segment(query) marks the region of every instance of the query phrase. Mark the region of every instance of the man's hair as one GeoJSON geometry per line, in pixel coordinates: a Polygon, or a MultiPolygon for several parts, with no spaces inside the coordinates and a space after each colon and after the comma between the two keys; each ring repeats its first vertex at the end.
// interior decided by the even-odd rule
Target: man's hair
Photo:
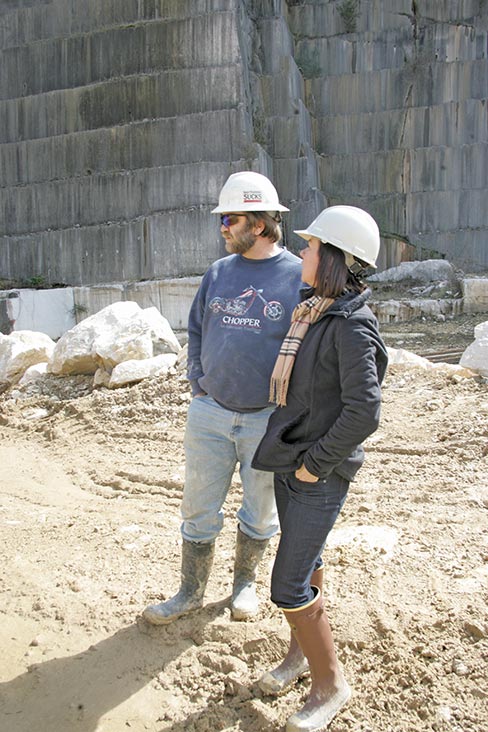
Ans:
{"type": "Polygon", "coordinates": [[[365,289],[365,285],[348,269],[345,260],[344,252],[331,244],[322,242],[319,249],[319,261],[316,276],[315,294],[324,297],[338,298],[345,290],[353,291],[359,293],[365,289]]]}
{"type": "Polygon", "coordinates": [[[273,215],[265,211],[261,212],[246,212],[247,219],[251,227],[255,226],[262,222],[264,223],[264,228],[260,235],[265,238],[269,238],[274,244],[280,241],[282,237],[282,233],[280,224],[281,217],[278,211],[273,215]]]}

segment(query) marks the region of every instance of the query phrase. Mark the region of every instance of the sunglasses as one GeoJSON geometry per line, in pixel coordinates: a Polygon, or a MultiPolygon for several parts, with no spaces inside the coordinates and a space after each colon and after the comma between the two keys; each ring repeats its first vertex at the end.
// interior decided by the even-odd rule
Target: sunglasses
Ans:
{"type": "Polygon", "coordinates": [[[237,223],[239,217],[246,217],[246,214],[236,214],[224,214],[220,216],[221,225],[225,226],[227,228],[237,223]]]}

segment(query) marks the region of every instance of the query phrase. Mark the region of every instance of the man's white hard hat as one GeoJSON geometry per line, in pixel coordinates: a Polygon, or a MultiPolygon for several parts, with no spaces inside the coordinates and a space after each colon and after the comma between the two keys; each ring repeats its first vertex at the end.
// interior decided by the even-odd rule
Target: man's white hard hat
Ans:
{"type": "Polygon", "coordinates": [[[227,180],[220,193],[218,206],[212,210],[212,213],[224,213],[252,211],[266,211],[270,212],[289,211],[286,207],[280,204],[277,192],[270,180],[262,174],[251,171],[243,171],[231,175],[227,180]]]}
{"type": "Polygon", "coordinates": [[[324,209],[305,230],[298,230],[294,232],[304,239],[308,240],[312,237],[316,237],[325,243],[329,243],[375,268],[380,246],[380,235],[378,225],[371,215],[362,209],[353,206],[343,205],[337,205],[324,209]]]}

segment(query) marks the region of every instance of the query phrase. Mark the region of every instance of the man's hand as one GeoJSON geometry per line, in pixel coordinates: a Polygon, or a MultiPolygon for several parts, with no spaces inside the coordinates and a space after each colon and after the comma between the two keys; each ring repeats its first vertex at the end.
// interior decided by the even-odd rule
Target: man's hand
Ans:
{"type": "Polygon", "coordinates": [[[308,470],[303,463],[302,465],[295,473],[295,477],[299,480],[305,482],[313,483],[318,482],[319,478],[308,471],[308,470]]]}

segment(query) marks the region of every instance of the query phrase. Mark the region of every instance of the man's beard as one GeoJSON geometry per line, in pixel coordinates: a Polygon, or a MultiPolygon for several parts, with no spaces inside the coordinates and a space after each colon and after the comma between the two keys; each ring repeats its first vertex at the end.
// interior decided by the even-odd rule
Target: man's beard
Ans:
{"type": "Polygon", "coordinates": [[[231,253],[244,254],[252,248],[256,241],[257,236],[252,233],[250,225],[248,223],[248,228],[241,233],[226,240],[226,247],[231,253]]]}

